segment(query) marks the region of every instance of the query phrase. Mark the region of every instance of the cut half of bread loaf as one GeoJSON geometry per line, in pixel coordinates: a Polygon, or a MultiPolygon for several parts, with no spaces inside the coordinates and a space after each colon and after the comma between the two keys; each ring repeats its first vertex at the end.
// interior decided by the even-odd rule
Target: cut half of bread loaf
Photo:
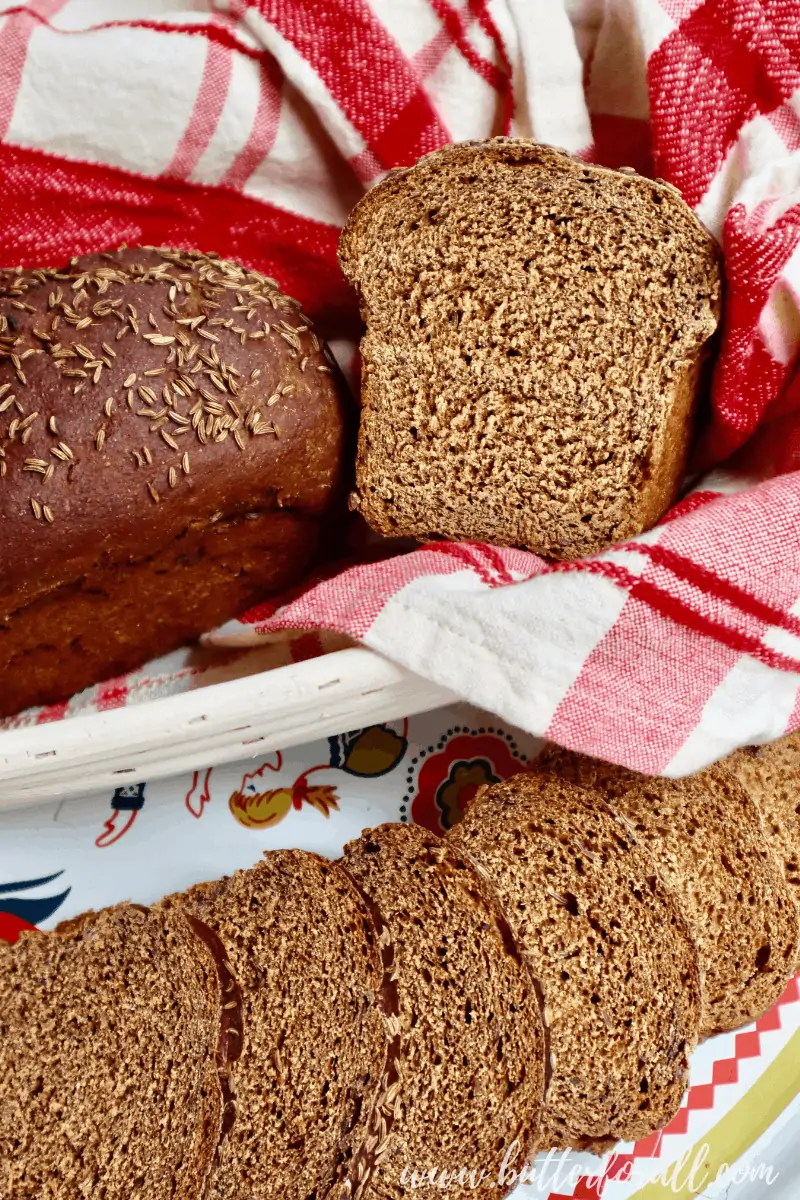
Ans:
{"type": "Polygon", "coordinates": [[[368,909],[349,877],[335,864],[314,854],[297,850],[270,851],[255,867],[214,883],[201,884],[165,902],[198,918],[218,936],[241,992],[243,1047],[229,1079],[236,1119],[220,1147],[207,1200],[241,1200],[244,1196],[268,1200],[323,1200],[347,1180],[363,1134],[363,1117],[377,1100],[387,1069],[388,1043],[379,1006],[384,980],[378,937],[368,909]]]}
{"type": "Polygon", "coordinates": [[[756,1019],[779,998],[796,962],[798,950],[798,910],[780,864],[767,841],[760,814],[739,780],[721,764],[692,776],[674,779],[648,777],[564,751],[547,749],[541,763],[586,787],[595,787],[608,797],[614,809],[628,821],[636,836],[649,850],[663,880],[676,896],[697,945],[702,981],[701,1033],[705,1036],[740,1027],[756,1019]]]}
{"type": "MultiPolygon", "coordinates": [[[[760,811],[765,832],[772,848],[782,865],[796,903],[800,906],[800,731],[766,745],[744,748],[725,760],[725,764],[736,776],[760,811]]],[[[800,970],[800,954],[795,964],[795,970],[800,970]]]]}
{"type": "Polygon", "coordinates": [[[545,1084],[546,1052],[538,987],[520,956],[508,925],[493,893],[457,851],[417,825],[389,824],[369,831],[345,847],[343,865],[379,909],[394,950],[396,1013],[390,1018],[391,1032],[400,1038],[402,1069],[391,1102],[384,1107],[383,1137],[364,1196],[392,1200],[414,1194],[425,1200],[444,1194],[467,1197],[491,1188],[496,1196],[508,1192],[499,1175],[505,1159],[518,1170],[534,1148],[545,1084]]]}
{"type": "Polygon", "coordinates": [[[720,309],[720,260],[716,245],[673,186],[636,175],[587,165],[558,150],[523,139],[499,139],[450,146],[423,158],[409,170],[394,171],[357,204],[340,239],[339,256],[344,273],[357,290],[366,327],[362,343],[362,413],[353,504],[380,534],[474,540],[523,547],[554,558],[577,558],[652,526],[675,497],[683,472],[704,347],[717,326],[720,309]]]}
{"type": "Polygon", "coordinates": [[[679,1107],[687,1083],[689,1054],[698,1039],[700,987],[695,946],[676,904],[657,877],[653,861],[599,797],[558,779],[523,774],[485,791],[447,836],[449,843],[475,863],[496,890],[523,953],[543,987],[550,1040],[552,1073],[543,1116],[540,1148],[590,1149],[599,1153],[618,1140],[639,1140],[667,1124],[679,1107]]]}
{"type": "Polygon", "coordinates": [[[182,915],[124,905],[78,919],[51,933],[24,933],[15,945],[0,944],[0,1195],[15,1200],[101,1196],[108,1200],[169,1196],[173,1200],[196,1200],[203,1192],[220,1136],[222,1103],[216,1060],[220,1031],[220,991],[214,961],[182,915]]]}

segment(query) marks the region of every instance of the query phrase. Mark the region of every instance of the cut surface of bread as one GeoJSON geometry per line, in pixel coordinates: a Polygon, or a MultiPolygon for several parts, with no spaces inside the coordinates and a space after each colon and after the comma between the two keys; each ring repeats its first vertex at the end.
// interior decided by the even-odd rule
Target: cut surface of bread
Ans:
{"type": "Polygon", "coordinates": [[[367,908],[350,879],[339,867],[315,854],[297,850],[270,851],[255,867],[214,883],[200,884],[166,902],[195,916],[218,935],[241,993],[244,1039],[241,1055],[231,1070],[230,1084],[236,1116],[221,1145],[207,1200],[323,1200],[348,1175],[363,1124],[361,1118],[375,1102],[387,1064],[387,1039],[379,1006],[383,969],[375,929],[367,908]]]}
{"type": "Polygon", "coordinates": [[[779,998],[796,962],[798,950],[798,910],[780,864],[769,845],[758,809],[736,777],[722,763],[681,779],[647,777],[582,756],[547,748],[541,763],[587,787],[595,787],[607,796],[613,808],[629,822],[637,837],[649,850],[664,881],[676,897],[697,945],[702,981],[701,1033],[705,1036],[740,1027],[756,1019],[779,998]]]}
{"type": "Polygon", "coordinates": [[[539,754],[530,765],[535,773],[542,772],[555,775],[580,787],[599,791],[607,801],[611,801],[636,787],[649,781],[649,777],[620,766],[574,752],[547,741],[539,754]]]}
{"type": "Polygon", "coordinates": [[[385,1133],[364,1196],[392,1200],[409,1195],[430,1198],[444,1194],[463,1197],[477,1195],[474,1184],[482,1176],[481,1193],[493,1183],[493,1194],[502,1195],[509,1189],[498,1182],[505,1155],[517,1171],[534,1147],[545,1083],[545,1040],[537,985],[519,955],[511,931],[493,893],[457,851],[419,826],[396,824],[370,830],[344,848],[343,864],[378,908],[393,944],[397,997],[392,1026],[399,1036],[402,1066],[393,1106],[386,1110],[385,1133]]]}
{"type": "MultiPolygon", "coordinates": [[[[725,760],[725,764],[736,776],[760,811],[765,832],[772,848],[782,865],[796,903],[800,906],[800,731],[765,745],[744,748],[725,760]]],[[[800,971],[800,953],[795,964],[795,969],[800,971]]]]}
{"type": "Polygon", "coordinates": [[[346,224],[338,250],[343,271],[358,292],[366,331],[362,341],[362,413],[353,504],[382,535],[467,539],[522,546],[554,558],[580,557],[651,526],[673,500],[682,475],[704,347],[718,324],[721,292],[719,254],[712,239],[671,184],[581,163],[564,152],[524,139],[500,139],[449,146],[388,177],[359,202],[346,224]]]}
{"type": "Polygon", "coordinates": [[[523,774],[486,790],[445,838],[479,867],[496,890],[521,949],[543,987],[550,1041],[552,1072],[543,1115],[540,1148],[590,1149],[600,1153],[617,1139],[637,1140],[664,1126],[679,1108],[688,1078],[688,1056],[699,1036],[700,988],[696,949],[676,904],[657,877],[653,861],[599,797],[559,779],[523,774]]]}
{"type": "Polygon", "coordinates": [[[180,913],[163,913],[124,905],[96,914],[89,914],[51,933],[24,933],[13,947],[0,941],[0,1194],[14,1200],[60,1200],[82,1197],[110,1200],[193,1200],[202,1194],[220,1135],[222,1102],[215,1058],[220,1030],[220,991],[213,961],[180,913]]]}

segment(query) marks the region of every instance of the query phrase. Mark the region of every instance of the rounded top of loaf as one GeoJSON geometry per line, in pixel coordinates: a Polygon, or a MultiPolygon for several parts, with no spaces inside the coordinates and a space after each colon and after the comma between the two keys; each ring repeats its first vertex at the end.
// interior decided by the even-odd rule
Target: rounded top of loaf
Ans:
{"type": "Polygon", "coordinates": [[[391,169],[380,182],[365,195],[353,209],[343,229],[339,244],[339,261],[345,276],[357,287],[359,279],[358,259],[367,246],[360,240],[367,235],[370,223],[380,207],[401,195],[404,188],[431,172],[445,172],[467,167],[480,173],[482,164],[490,162],[538,166],[581,180],[590,180],[599,184],[623,181],[625,186],[652,206],[668,203],[676,218],[685,224],[687,234],[699,239],[719,262],[722,258],[717,242],[684,200],[678,188],[663,179],[644,177],[631,167],[610,168],[584,162],[564,149],[539,143],[531,139],[500,136],[487,139],[477,139],[451,144],[422,156],[413,166],[391,169]]]}
{"type": "Polygon", "coordinates": [[[127,561],[157,552],[191,525],[282,508],[313,515],[324,512],[343,483],[346,407],[335,364],[296,301],[281,292],[275,280],[209,253],[148,247],[74,258],[62,269],[0,270],[0,591],[14,607],[81,575],[97,562],[127,561]]]}

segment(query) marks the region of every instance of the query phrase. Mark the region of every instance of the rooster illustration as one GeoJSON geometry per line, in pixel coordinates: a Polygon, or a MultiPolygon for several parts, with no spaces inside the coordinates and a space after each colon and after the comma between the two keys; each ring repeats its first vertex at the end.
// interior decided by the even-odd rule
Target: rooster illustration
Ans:
{"type": "Polygon", "coordinates": [[[229,805],[230,811],[239,823],[250,828],[266,828],[281,822],[291,809],[300,810],[306,803],[327,817],[331,811],[338,810],[338,799],[335,787],[328,785],[311,785],[307,777],[316,771],[329,769],[327,764],[310,768],[296,779],[294,783],[263,791],[259,791],[254,781],[262,777],[265,771],[280,771],[283,762],[281,752],[276,752],[276,763],[265,762],[257,771],[244,775],[240,788],[230,796],[229,805]]]}
{"type": "MultiPolygon", "coordinates": [[[[309,767],[292,783],[262,790],[260,783],[268,772],[279,773],[283,768],[283,755],[279,750],[257,769],[244,775],[238,789],[229,796],[228,807],[235,819],[245,827],[262,829],[277,825],[292,810],[299,811],[308,805],[327,817],[339,808],[339,798],[335,785],[310,783],[308,778],[317,772],[335,770],[360,778],[374,778],[390,773],[405,756],[408,746],[408,720],[404,719],[401,733],[386,724],[378,724],[328,738],[329,761],[309,767]]],[[[185,806],[194,818],[200,818],[211,800],[211,780],[213,768],[193,772],[192,783],[185,796],[185,806]]]]}

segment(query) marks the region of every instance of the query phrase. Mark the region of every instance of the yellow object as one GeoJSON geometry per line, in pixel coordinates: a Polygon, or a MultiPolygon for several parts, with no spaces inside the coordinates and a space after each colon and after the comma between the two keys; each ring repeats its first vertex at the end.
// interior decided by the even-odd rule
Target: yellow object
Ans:
{"type": "Polygon", "coordinates": [[[769,1127],[800,1092],[800,1030],[798,1030],[772,1063],[726,1115],[676,1163],[665,1165],[657,1181],[651,1182],[631,1196],[628,1200],[663,1200],[667,1195],[689,1197],[698,1195],[746,1152],[769,1127]]]}

